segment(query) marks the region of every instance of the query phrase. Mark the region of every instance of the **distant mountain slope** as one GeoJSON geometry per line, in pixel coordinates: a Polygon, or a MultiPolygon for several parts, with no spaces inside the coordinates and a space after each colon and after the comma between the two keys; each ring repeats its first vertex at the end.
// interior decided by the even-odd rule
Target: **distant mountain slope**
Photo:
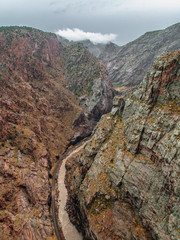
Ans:
{"type": "Polygon", "coordinates": [[[88,49],[94,56],[99,57],[102,52],[105,48],[106,44],[99,43],[95,44],[89,40],[84,40],[82,41],[78,41],[81,43],[88,48],[88,49]]]}
{"type": "Polygon", "coordinates": [[[88,49],[94,56],[99,57],[101,53],[102,53],[106,46],[106,44],[99,43],[95,44],[89,40],[87,39],[88,40],[76,41],[70,41],[67,39],[58,35],[57,36],[60,42],[66,45],[71,44],[76,42],[77,43],[82,43],[85,47],[89,48],[88,49]]]}
{"type": "Polygon", "coordinates": [[[156,57],[161,55],[166,52],[180,49],[180,22],[174,25],[167,28],[163,30],[148,32],[134,41],[127,44],[121,47],[114,46],[113,44],[108,44],[104,50],[99,57],[99,58],[103,63],[106,67],[109,73],[114,86],[134,86],[139,84],[143,79],[148,69],[152,66],[153,62],[156,57]]]}

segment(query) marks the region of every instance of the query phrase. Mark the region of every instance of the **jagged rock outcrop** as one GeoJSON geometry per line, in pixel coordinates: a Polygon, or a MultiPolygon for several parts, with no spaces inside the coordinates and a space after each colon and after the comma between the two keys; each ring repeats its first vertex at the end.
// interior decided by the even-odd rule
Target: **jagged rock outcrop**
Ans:
{"type": "Polygon", "coordinates": [[[71,220],[84,235],[84,239],[120,239],[124,240],[135,239],[148,239],[175,240],[180,238],[180,210],[179,206],[180,200],[180,184],[179,173],[180,147],[179,143],[180,133],[180,50],[167,54],[161,57],[156,60],[153,67],[147,74],[140,86],[126,94],[125,98],[117,97],[114,100],[114,106],[111,113],[103,116],[95,129],[91,138],[84,148],[72,158],[67,160],[66,167],[67,171],[66,178],[66,184],[69,195],[67,207],[71,220]]]}
{"type": "Polygon", "coordinates": [[[105,69],[101,63],[97,61],[97,60],[93,55],[89,54],[88,50],[80,43],[74,43],[65,47],[65,61],[66,77],[68,81],[68,85],[65,87],[67,88],[78,96],[80,101],[80,105],[84,110],[88,116],[89,119],[99,119],[101,115],[111,110],[112,105],[113,91],[111,87],[110,89],[111,84],[110,79],[105,69]]]}
{"type": "Polygon", "coordinates": [[[70,78],[69,69],[65,68],[71,60],[66,49],[58,40],[55,34],[47,33],[32,28],[24,27],[1,27],[0,30],[0,171],[1,175],[0,180],[1,184],[0,205],[0,237],[2,240],[13,239],[45,239],[53,236],[53,227],[50,213],[51,195],[51,184],[50,180],[52,172],[51,168],[57,160],[67,148],[71,141],[75,142],[78,138],[82,138],[91,132],[96,120],[103,113],[109,110],[111,106],[112,96],[112,88],[109,82],[108,76],[106,71],[103,67],[87,50],[83,50],[83,46],[79,46],[80,54],[76,54],[73,64],[73,70],[75,75],[73,78],[73,84],[78,86],[82,89],[86,89],[87,81],[80,80],[83,85],[79,85],[79,77],[82,73],[85,77],[87,72],[91,88],[98,85],[99,89],[94,92],[90,91],[87,95],[83,92],[73,92],[69,90],[70,78]],[[97,76],[87,69],[86,64],[79,66],[78,58],[86,58],[90,61],[87,66],[97,70],[97,76]],[[87,96],[86,105],[81,104],[81,98],[87,96]],[[108,103],[106,98],[111,99],[108,103]],[[97,109],[97,117],[96,114],[95,109],[97,109]]]}
{"type": "Polygon", "coordinates": [[[137,85],[142,81],[147,71],[152,65],[155,58],[169,51],[180,50],[180,23],[178,23],[163,30],[148,32],[134,41],[127,44],[119,47],[112,44],[108,44],[104,50],[99,57],[99,58],[103,63],[106,67],[109,73],[111,79],[115,87],[127,86],[129,87],[137,85]]]}

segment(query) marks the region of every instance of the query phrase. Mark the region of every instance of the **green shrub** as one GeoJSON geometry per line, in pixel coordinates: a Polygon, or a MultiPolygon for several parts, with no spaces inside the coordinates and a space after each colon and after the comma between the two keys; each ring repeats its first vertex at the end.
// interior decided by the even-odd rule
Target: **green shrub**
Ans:
{"type": "Polygon", "coordinates": [[[8,139],[11,140],[13,140],[13,136],[11,135],[9,135],[8,139]]]}

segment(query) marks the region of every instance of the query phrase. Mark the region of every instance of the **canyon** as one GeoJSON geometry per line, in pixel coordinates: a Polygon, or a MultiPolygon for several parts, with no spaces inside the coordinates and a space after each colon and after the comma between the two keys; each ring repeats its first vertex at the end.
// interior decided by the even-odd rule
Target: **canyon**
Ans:
{"type": "Polygon", "coordinates": [[[148,32],[141,36],[135,40],[123,46],[118,46],[112,43],[107,44],[105,48],[101,53],[98,58],[105,66],[109,73],[111,79],[113,83],[114,87],[120,87],[125,86],[127,87],[136,86],[140,84],[145,76],[147,71],[151,68],[155,59],[159,56],[168,52],[180,49],[180,23],[171,26],[166,29],[148,32]]]}
{"type": "Polygon", "coordinates": [[[0,27],[0,129],[0,181],[1,185],[0,204],[0,233],[1,239],[51,239],[55,238],[54,234],[51,210],[51,183],[52,175],[55,164],[70,145],[90,134],[101,115],[111,110],[113,95],[113,89],[107,72],[101,63],[81,44],[76,44],[66,47],[59,42],[55,34],[46,33],[39,30],[27,27],[0,27]]]}
{"type": "Polygon", "coordinates": [[[58,230],[65,239],[72,239],[77,233],[77,239],[113,240],[118,239],[127,240],[132,239],[141,240],[146,239],[175,240],[180,238],[180,214],[179,210],[180,194],[179,168],[180,150],[180,52],[179,39],[179,23],[165,30],[146,34],[137,40],[122,47],[110,43],[106,46],[93,46],[88,40],[83,43],[64,42],[53,33],[48,33],[29,27],[0,27],[0,181],[1,185],[0,198],[0,238],[4,240],[19,239],[23,240],[56,239],[53,219],[57,222],[58,230]],[[122,95],[114,90],[113,86],[118,87],[124,86],[128,88],[122,95]],[[149,45],[155,50],[159,42],[159,52],[153,52],[149,45]],[[54,207],[56,214],[52,210],[52,198],[55,197],[54,207]],[[154,59],[166,51],[171,51],[158,58],[154,59]],[[102,63],[93,55],[97,54],[102,63]],[[88,48],[92,48],[93,54],[89,52],[88,48]],[[143,47],[139,48],[144,40],[143,47]],[[151,57],[146,53],[151,52],[151,57]]]}
{"type": "Polygon", "coordinates": [[[164,55],[156,60],[152,69],[150,69],[140,86],[135,89],[130,90],[124,97],[118,96],[114,98],[112,111],[102,117],[94,130],[90,141],[78,153],[67,160],[66,167],[67,172],[66,177],[66,186],[68,190],[68,199],[67,208],[71,221],[76,225],[77,229],[83,233],[84,239],[124,239],[136,239],[140,240],[145,239],[175,240],[180,238],[179,226],[180,214],[179,210],[180,196],[179,188],[180,184],[179,173],[180,147],[180,98],[179,94],[180,90],[180,51],[176,51],[164,55]]]}
{"type": "MultiPolygon", "coordinates": [[[[145,76],[147,71],[151,68],[155,59],[159,56],[168,52],[180,49],[180,22],[165,29],[154,31],[147,32],[138,38],[133,41],[126,44],[122,46],[119,46],[114,43],[110,42],[106,44],[95,44],[89,41],[81,41],[82,44],[87,47],[90,52],[94,55],[103,63],[107,70],[110,76],[112,82],[115,88],[126,87],[127,88],[139,85],[142,81],[145,76]]],[[[70,44],[71,42],[59,36],[59,40],[66,44],[70,44]]]]}

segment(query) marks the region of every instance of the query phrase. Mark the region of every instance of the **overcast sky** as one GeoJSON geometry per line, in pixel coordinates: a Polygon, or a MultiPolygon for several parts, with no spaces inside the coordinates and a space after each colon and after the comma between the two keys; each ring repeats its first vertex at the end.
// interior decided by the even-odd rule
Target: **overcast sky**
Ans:
{"type": "Polygon", "coordinates": [[[103,42],[111,40],[121,45],[133,40],[148,31],[163,29],[180,21],[180,0],[0,0],[0,25],[25,25],[48,31],[55,32],[60,31],[70,38],[75,38],[79,35],[81,39],[87,37],[94,41],[98,40],[103,42]]]}

